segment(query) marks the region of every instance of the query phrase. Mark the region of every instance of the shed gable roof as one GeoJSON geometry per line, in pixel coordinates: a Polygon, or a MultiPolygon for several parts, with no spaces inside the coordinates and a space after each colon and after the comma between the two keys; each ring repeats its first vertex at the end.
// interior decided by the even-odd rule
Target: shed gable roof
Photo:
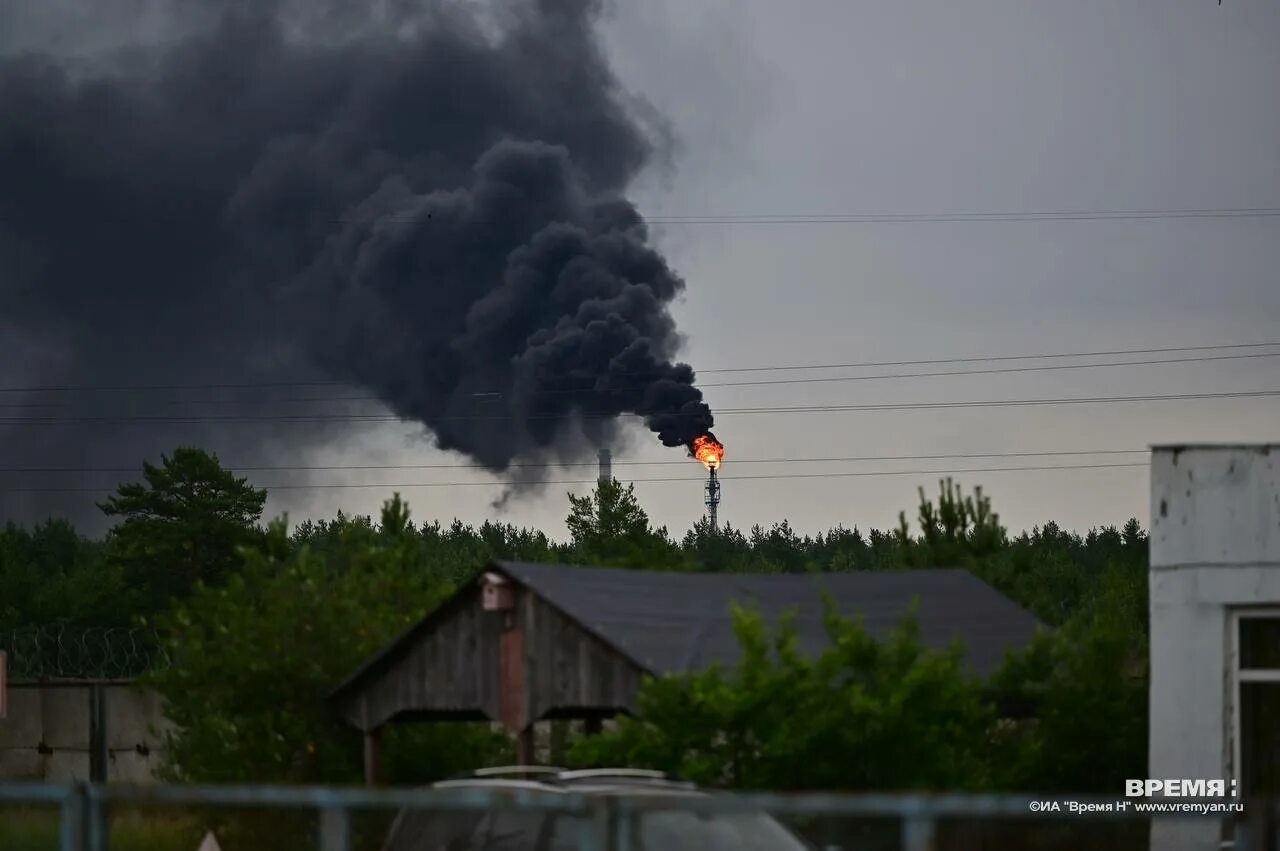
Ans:
{"type": "Polygon", "coordinates": [[[731,601],[752,606],[772,622],[788,610],[796,610],[797,638],[802,651],[814,655],[828,644],[823,622],[824,596],[829,596],[842,616],[859,618],[872,635],[883,636],[916,601],[922,642],[939,650],[958,637],[965,645],[965,659],[974,672],[986,676],[997,668],[1007,651],[1028,643],[1042,624],[1030,613],[964,569],[931,569],[805,574],[740,574],[672,572],[498,562],[494,566],[657,675],[704,668],[713,663],[733,666],[741,653],[732,626],[731,601]]]}
{"type": "MultiPolygon", "coordinates": [[[[732,667],[741,651],[732,628],[731,602],[752,606],[772,623],[787,610],[795,610],[798,645],[805,654],[817,654],[829,643],[822,621],[825,596],[829,596],[842,616],[859,618],[871,634],[883,637],[916,602],[921,639],[926,646],[942,650],[957,638],[964,644],[966,663],[974,673],[986,677],[998,667],[1007,651],[1027,644],[1042,625],[1033,615],[964,569],[946,568],[806,574],[760,574],[681,572],[556,565],[496,560],[486,567],[509,577],[594,634],[643,669],[658,675],[702,669],[714,663],[732,667]]],[[[460,599],[476,592],[479,576],[367,661],[330,695],[339,700],[418,641],[428,640],[437,623],[455,609],[460,599]]]]}

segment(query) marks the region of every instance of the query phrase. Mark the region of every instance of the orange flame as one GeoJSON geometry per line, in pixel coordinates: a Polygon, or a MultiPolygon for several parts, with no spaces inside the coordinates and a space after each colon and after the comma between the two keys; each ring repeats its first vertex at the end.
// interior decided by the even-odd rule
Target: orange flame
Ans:
{"type": "Polygon", "coordinates": [[[718,441],[712,434],[708,433],[696,437],[689,445],[690,456],[703,463],[710,471],[716,469],[720,466],[724,453],[724,445],[718,441]]]}

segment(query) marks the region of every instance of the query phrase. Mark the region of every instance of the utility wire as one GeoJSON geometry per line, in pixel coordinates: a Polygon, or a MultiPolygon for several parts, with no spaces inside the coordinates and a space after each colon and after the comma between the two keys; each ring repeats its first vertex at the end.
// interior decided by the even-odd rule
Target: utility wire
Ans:
{"type": "Polygon", "coordinates": [[[870,368],[877,367],[941,365],[951,363],[969,363],[1113,356],[1236,349],[1272,348],[1280,345],[1280,341],[1233,344],[1084,351],[991,356],[977,356],[891,361],[871,361],[840,363],[701,369],[697,373],[754,372],[848,368],[870,368]]]}
{"type": "MultiPolygon", "coordinates": [[[[911,378],[922,378],[1041,372],[1144,365],[1252,359],[1280,357],[1280,351],[1274,352],[1158,359],[1136,360],[1102,363],[1030,366],[972,370],[955,370],[851,376],[750,380],[746,381],[698,383],[699,388],[830,383],[911,378]]],[[[549,390],[542,393],[578,393],[587,391],[563,390],[549,390]]]]}
{"type": "MultiPolygon", "coordinates": [[[[1128,220],[1268,218],[1280,216],[1280,208],[1188,208],[1182,209],[1124,210],[1093,209],[1048,211],[992,211],[836,213],[685,214],[641,214],[642,223],[668,225],[719,224],[753,224],[760,225],[789,224],[979,222],[1018,222],[1128,220]]],[[[427,224],[432,214],[402,213],[383,216],[380,221],[427,224]]],[[[159,224],[185,221],[183,216],[142,213],[128,217],[132,220],[159,224]]],[[[326,216],[322,221],[335,225],[351,224],[352,220],[341,216],[326,216]]],[[[477,217],[468,221],[484,221],[477,217]]]]}
{"type": "MultiPolygon", "coordinates": [[[[1267,398],[1280,396],[1280,390],[1258,390],[1208,393],[1028,399],[976,400],[941,402],[742,407],[716,409],[716,417],[754,414],[855,412],[1025,407],[1085,404],[1100,404],[1240,398],[1267,398]]],[[[0,418],[0,425],[133,424],[180,423],[218,423],[287,422],[310,423],[341,422],[414,422],[402,417],[373,414],[262,414],[258,415],[185,415],[163,416],[139,415],[0,418]]],[[[434,419],[441,421],[510,421],[515,418],[505,415],[444,415],[434,419]]],[[[643,418],[644,414],[626,413],[574,412],[579,419],[643,418]]],[[[522,421],[561,419],[566,415],[529,413],[521,417],[522,421]]]]}
{"type": "MultiPolygon", "coordinates": [[[[1158,354],[1234,349],[1280,348],[1280,341],[1260,342],[1193,346],[1146,348],[986,356],[976,356],[910,360],[776,365],[699,369],[697,374],[737,373],[912,366],[1051,359],[1158,354]]],[[[114,385],[0,386],[0,393],[73,392],[117,392],[200,389],[223,389],[228,390],[306,387],[350,386],[351,382],[333,381],[279,381],[273,382],[201,383],[173,383],[114,385]]],[[[641,376],[653,373],[634,372],[616,374],[641,376]]]]}
{"type": "MultiPolygon", "coordinates": [[[[790,479],[821,479],[898,476],[953,475],[976,473],[988,473],[1069,470],[1091,470],[1147,467],[1147,463],[1106,463],[1098,464],[998,467],[938,470],[832,472],[803,474],[769,474],[721,477],[722,481],[748,481],[790,479]]],[[[334,483],[267,485],[257,485],[267,490],[366,489],[389,489],[475,487],[594,484],[599,480],[593,479],[568,479],[537,482],[501,481],[439,482],[334,483]]],[[[114,491],[115,487],[71,487],[67,488],[4,488],[5,493],[98,493],[114,491]]],[[[704,477],[684,477],[630,479],[626,483],[668,483],[672,482],[703,483],[704,477]]]]}
{"type": "MultiPolygon", "coordinates": [[[[663,214],[642,215],[643,223],[658,225],[690,225],[709,224],[732,225],[773,225],[933,223],[961,222],[982,223],[1128,220],[1266,218],[1280,217],[1280,208],[1207,208],[1202,209],[1128,210],[1092,210],[900,213],[712,214],[693,215],[663,214]]],[[[393,214],[383,217],[384,221],[407,223],[425,223],[427,218],[419,214],[393,214]]],[[[350,220],[339,217],[328,220],[333,224],[347,224],[350,220]]]]}
{"type": "MultiPolygon", "coordinates": [[[[1129,366],[1271,358],[1280,357],[1280,351],[1275,352],[1177,358],[1136,360],[1104,363],[1009,367],[990,369],[960,370],[850,376],[751,380],[747,381],[699,383],[699,388],[855,382],[859,381],[1025,373],[1129,366]]],[[[380,403],[386,400],[376,396],[315,396],[268,399],[173,399],[157,400],[152,404],[171,405],[279,404],[290,403],[330,403],[353,402],[380,403]]],[[[36,402],[6,403],[0,402],[0,410],[74,408],[73,404],[65,402],[36,402]]],[[[595,391],[586,388],[576,389],[551,389],[538,391],[537,396],[588,395],[595,391]]],[[[491,392],[476,395],[486,397],[502,397],[500,392],[491,392]]],[[[612,389],[639,389],[633,387],[612,389]]]]}
{"type": "Polygon", "coordinates": [[[1112,397],[1078,397],[1039,399],[876,404],[856,405],[824,405],[722,409],[716,414],[735,414],[842,412],[918,410],[928,410],[962,408],[1043,406],[1083,404],[1130,403],[1139,402],[1239,398],[1256,398],[1280,396],[1279,390],[1186,394],[1141,395],[1112,397]]]}
{"type": "MultiPolygon", "coordinates": [[[[1091,455],[1117,455],[1147,453],[1147,449],[1113,450],[1060,450],[1040,452],[966,453],[790,458],[730,458],[728,462],[734,467],[745,464],[811,463],[831,463],[888,461],[1086,456],[1091,455]]],[[[469,469],[486,470],[486,466],[476,463],[453,463],[449,464],[387,464],[375,465],[357,464],[335,465],[223,465],[233,472],[293,472],[469,469]]],[[[128,467],[0,467],[0,473],[49,474],[76,473],[136,473],[140,468],[136,465],[128,467]]],[[[506,469],[534,469],[596,467],[598,461],[557,463],[517,463],[509,465],[506,469]]],[[[679,460],[612,460],[612,466],[673,466],[688,467],[691,459],[679,460]]]]}
{"type": "Polygon", "coordinates": [[[928,213],[827,213],[805,214],[718,214],[693,215],[655,214],[644,217],[646,222],[667,225],[702,224],[815,224],[858,223],[999,222],[1195,219],[1236,218],[1272,218],[1280,216],[1280,208],[1204,208],[1198,209],[1025,211],[928,213]]]}

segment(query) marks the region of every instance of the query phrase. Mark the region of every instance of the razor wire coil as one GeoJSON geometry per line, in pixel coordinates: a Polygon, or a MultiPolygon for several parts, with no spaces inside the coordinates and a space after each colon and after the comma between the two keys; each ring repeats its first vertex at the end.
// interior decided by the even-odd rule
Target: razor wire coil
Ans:
{"type": "Polygon", "coordinates": [[[0,649],[8,653],[8,676],[13,681],[82,680],[128,680],[166,669],[171,661],[160,634],[152,628],[53,626],[27,626],[0,631],[0,649]]]}

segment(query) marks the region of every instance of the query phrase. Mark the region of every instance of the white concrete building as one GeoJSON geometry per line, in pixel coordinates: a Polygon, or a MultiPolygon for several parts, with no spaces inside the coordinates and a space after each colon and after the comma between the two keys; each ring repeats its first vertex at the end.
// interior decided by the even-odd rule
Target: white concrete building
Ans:
{"type": "MultiPolygon", "coordinates": [[[[1280,446],[1180,446],[1155,448],[1152,459],[1150,566],[1151,667],[1149,772],[1151,778],[1222,778],[1237,781],[1240,795],[1280,795],[1280,446]]],[[[1231,846],[1213,822],[1162,822],[1153,827],[1151,848],[1202,851],[1231,846]]]]}

